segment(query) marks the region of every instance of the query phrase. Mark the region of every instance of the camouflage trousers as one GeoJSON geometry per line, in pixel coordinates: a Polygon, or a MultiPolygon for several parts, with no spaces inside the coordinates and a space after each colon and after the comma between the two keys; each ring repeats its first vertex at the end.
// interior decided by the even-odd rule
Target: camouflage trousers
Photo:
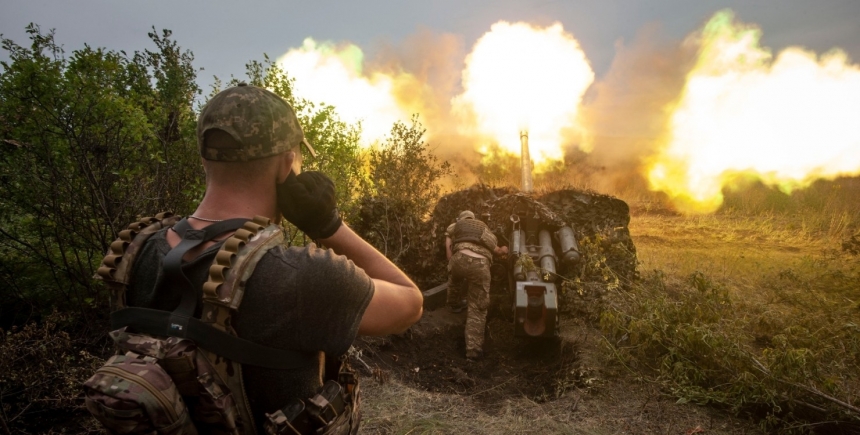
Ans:
{"type": "Polygon", "coordinates": [[[463,299],[464,288],[468,306],[465,333],[466,352],[467,356],[472,351],[482,352],[486,320],[489,303],[490,277],[490,259],[474,257],[459,252],[452,255],[448,265],[449,278],[447,298],[449,305],[455,305],[463,299]]]}

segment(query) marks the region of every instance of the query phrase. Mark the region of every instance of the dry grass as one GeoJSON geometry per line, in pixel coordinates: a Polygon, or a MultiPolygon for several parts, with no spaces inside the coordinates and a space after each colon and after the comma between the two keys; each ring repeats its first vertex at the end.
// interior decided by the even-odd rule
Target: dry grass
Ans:
{"type": "Polygon", "coordinates": [[[381,385],[373,383],[366,384],[364,407],[365,415],[362,426],[362,434],[413,434],[458,433],[491,434],[505,433],[538,434],[550,433],[567,434],[607,434],[613,432],[596,429],[591,430],[580,428],[570,422],[572,414],[536,403],[524,397],[515,397],[490,406],[474,400],[474,396],[461,396],[452,394],[432,393],[415,389],[396,381],[381,385]]]}
{"type": "Polygon", "coordinates": [[[656,216],[644,215],[633,217],[630,226],[631,234],[637,247],[641,271],[660,270],[667,274],[681,277],[700,272],[719,280],[732,282],[732,287],[743,293],[751,291],[762,274],[777,272],[809,255],[838,247],[835,241],[823,241],[795,231],[773,218],[756,218],[736,216],[656,216]]]}
{"type": "Polygon", "coordinates": [[[432,393],[416,389],[396,379],[381,385],[369,380],[363,387],[364,392],[362,434],[507,434],[549,434],[604,435],[624,433],[633,434],[685,434],[698,427],[707,429],[707,433],[712,435],[747,434],[756,433],[750,425],[704,408],[678,404],[662,396],[651,387],[631,379],[604,385],[597,391],[572,391],[554,401],[538,403],[523,396],[512,396],[498,402],[488,403],[480,400],[480,392],[467,395],[432,393]]]}
{"type": "MultiPolygon", "coordinates": [[[[860,345],[857,323],[860,307],[860,258],[841,251],[841,242],[860,227],[860,197],[845,197],[846,189],[825,186],[830,196],[820,199],[807,192],[797,197],[780,196],[770,192],[763,198],[738,196],[732,199],[734,205],[712,216],[684,216],[635,215],[630,225],[645,278],[629,295],[621,295],[602,322],[608,333],[618,340],[616,349],[626,363],[649,369],[657,382],[683,400],[716,404],[756,419],[763,430],[800,434],[836,421],[860,422],[860,380],[858,376],[860,345]],[[809,204],[818,200],[820,208],[811,208],[809,204]]],[[[851,179],[852,192],[858,190],[851,179]]]]}

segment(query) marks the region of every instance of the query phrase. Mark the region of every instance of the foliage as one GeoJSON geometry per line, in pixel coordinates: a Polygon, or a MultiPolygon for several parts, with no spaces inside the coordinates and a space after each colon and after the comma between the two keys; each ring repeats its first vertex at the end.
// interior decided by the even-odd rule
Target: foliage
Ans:
{"type": "Polygon", "coordinates": [[[763,429],[790,432],[829,422],[860,421],[857,407],[853,406],[860,383],[860,330],[857,325],[860,270],[857,264],[845,264],[839,258],[818,258],[800,272],[788,268],[773,276],[763,276],[757,286],[759,298],[733,298],[724,284],[698,272],[683,281],[671,279],[656,271],[626,292],[615,292],[612,306],[601,315],[601,327],[607,333],[608,343],[624,363],[646,375],[655,374],[654,378],[682,402],[722,405],[738,413],[747,413],[758,418],[763,429]]]}
{"type": "MultiPolygon", "coordinates": [[[[41,433],[59,422],[65,423],[69,415],[82,412],[83,400],[80,394],[80,384],[93,374],[103,361],[80,347],[63,329],[73,322],[72,316],[55,312],[46,317],[41,324],[31,323],[19,329],[13,327],[9,332],[0,330],[0,385],[0,428],[4,428],[6,433],[41,433]]],[[[81,427],[75,432],[95,431],[95,421],[88,418],[76,420],[81,427]]]]}
{"type": "Polygon", "coordinates": [[[632,251],[623,243],[619,241],[614,228],[602,228],[591,236],[582,235],[577,238],[581,258],[575,268],[567,273],[560,286],[560,296],[563,302],[560,309],[581,318],[597,320],[606,308],[611,295],[620,289],[631,286],[636,273],[629,273],[625,270],[619,270],[618,264],[636,263],[636,253],[632,251]]]}
{"type": "Polygon", "coordinates": [[[367,178],[362,180],[360,199],[360,211],[354,226],[357,232],[389,258],[396,263],[409,253],[414,254],[413,244],[417,244],[423,231],[422,221],[426,219],[441,192],[440,181],[451,174],[450,164],[446,161],[440,162],[423,139],[425,130],[420,123],[417,116],[413,116],[410,125],[397,121],[392,128],[390,135],[381,145],[370,149],[367,156],[367,178]]]}
{"type": "Polygon", "coordinates": [[[1,44],[11,60],[0,63],[0,120],[0,215],[0,277],[11,292],[4,292],[4,307],[32,306],[42,311],[49,305],[63,306],[82,314],[93,305],[104,306],[105,293],[93,283],[92,277],[104,251],[120,230],[139,215],[160,210],[188,210],[201,191],[201,173],[196,152],[192,100],[198,91],[190,52],[182,52],[168,31],[148,33],[156,48],[132,54],[84,47],[66,58],[62,48],[55,43],[53,31],[44,33],[33,23],[26,28],[32,44],[27,49],[4,37],[1,44]]]}

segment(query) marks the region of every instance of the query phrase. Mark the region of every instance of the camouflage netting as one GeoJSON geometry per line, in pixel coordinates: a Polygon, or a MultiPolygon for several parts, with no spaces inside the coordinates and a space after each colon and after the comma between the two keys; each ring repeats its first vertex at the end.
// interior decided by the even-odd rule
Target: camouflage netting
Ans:
{"type": "Polygon", "coordinates": [[[433,210],[417,248],[403,265],[424,288],[445,282],[447,276],[444,246],[445,230],[462,210],[471,210],[493,230],[501,246],[507,246],[511,225],[511,215],[515,214],[522,218],[535,215],[549,229],[554,231],[566,224],[573,226],[583,259],[575,266],[560,265],[562,293],[572,297],[599,297],[606,289],[622,286],[636,276],[636,251],[628,231],[629,209],[625,202],[615,197],[581,190],[567,189],[534,195],[522,193],[512,187],[494,188],[484,185],[475,185],[467,189],[451,193],[441,198],[433,210]]]}

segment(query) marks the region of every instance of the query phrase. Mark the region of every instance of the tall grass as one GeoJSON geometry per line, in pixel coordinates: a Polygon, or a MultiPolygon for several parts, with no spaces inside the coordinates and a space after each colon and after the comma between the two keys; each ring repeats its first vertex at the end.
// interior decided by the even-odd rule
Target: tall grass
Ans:
{"type": "Polygon", "coordinates": [[[627,291],[615,291],[599,319],[608,345],[622,363],[658,384],[680,401],[716,405],[757,420],[763,430],[785,433],[860,433],[860,257],[839,251],[839,241],[855,233],[860,225],[860,179],[849,179],[819,183],[790,195],[759,186],[728,193],[723,208],[715,215],[687,217],[636,216],[630,226],[644,267],[643,278],[627,291]]]}
{"type": "Polygon", "coordinates": [[[730,215],[782,217],[791,224],[790,228],[812,238],[843,238],[856,232],[860,226],[860,176],[829,181],[822,180],[817,181],[807,188],[798,190],[788,194],[758,183],[749,185],[737,190],[727,190],[720,214],[730,215]]]}

